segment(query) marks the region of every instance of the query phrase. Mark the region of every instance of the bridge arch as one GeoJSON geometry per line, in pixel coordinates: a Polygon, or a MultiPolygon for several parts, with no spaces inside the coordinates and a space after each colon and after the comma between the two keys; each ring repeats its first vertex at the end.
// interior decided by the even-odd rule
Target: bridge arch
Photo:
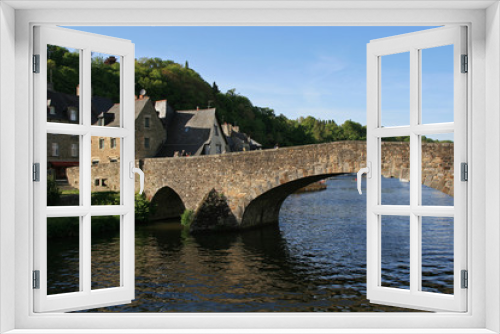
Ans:
{"type": "Polygon", "coordinates": [[[270,189],[261,194],[251,201],[245,208],[241,223],[241,228],[250,228],[254,226],[259,226],[267,224],[274,224],[278,223],[280,210],[283,203],[288,196],[294,193],[298,190],[312,183],[334,176],[344,174],[342,173],[329,173],[305,177],[290,181],[270,189]]]}
{"type": "Polygon", "coordinates": [[[155,211],[153,215],[151,215],[151,219],[155,220],[168,219],[179,218],[185,210],[186,206],[178,193],[172,188],[168,186],[164,186],[156,192],[151,200],[151,204],[155,207],[155,211]]]}

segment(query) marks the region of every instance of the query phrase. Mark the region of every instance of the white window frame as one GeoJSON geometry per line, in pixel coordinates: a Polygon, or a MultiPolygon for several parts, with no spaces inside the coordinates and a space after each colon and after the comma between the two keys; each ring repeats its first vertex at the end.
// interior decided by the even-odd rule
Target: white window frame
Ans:
{"type": "Polygon", "coordinates": [[[368,114],[367,135],[367,159],[371,174],[367,181],[367,298],[372,302],[388,305],[408,305],[417,309],[432,310],[465,311],[467,307],[467,290],[461,287],[461,270],[467,270],[466,228],[467,200],[466,195],[467,183],[460,180],[460,164],[467,162],[466,140],[467,136],[466,125],[467,106],[466,93],[467,73],[461,73],[461,56],[466,53],[466,27],[458,26],[442,27],[413,33],[373,40],[367,45],[367,110],[368,114]],[[422,217],[453,217],[454,250],[453,254],[454,270],[453,294],[434,293],[422,290],[422,267],[421,258],[422,242],[422,217]],[[454,99],[453,122],[428,124],[422,123],[421,106],[422,86],[422,50],[434,48],[452,44],[453,50],[452,58],[454,99]],[[455,168],[454,189],[454,205],[447,207],[422,205],[421,182],[422,145],[421,136],[442,133],[454,133],[454,164],[455,168]],[[396,136],[410,136],[410,179],[415,181],[410,183],[409,205],[383,205],[381,198],[381,183],[382,139],[396,136]],[[382,286],[382,219],[391,215],[408,217],[409,223],[409,285],[407,289],[382,286]],[[403,53],[407,52],[409,56],[409,124],[402,126],[384,127],[382,121],[384,117],[381,102],[384,98],[382,90],[381,79],[384,75],[383,60],[388,61],[384,56],[403,53]]]}
{"type": "MultiPolygon", "coordinates": [[[[40,313],[55,312],[63,312],[128,303],[134,298],[135,279],[134,264],[134,188],[133,181],[122,162],[120,169],[120,183],[121,195],[120,204],[105,206],[91,204],[91,137],[96,136],[118,135],[126,145],[121,145],[121,153],[125,161],[133,164],[134,158],[135,128],[133,102],[133,94],[134,44],[127,40],[102,36],[59,27],[37,26],[34,29],[34,52],[40,55],[40,63],[39,72],[33,74],[34,133],[33,160],[40,164],[39,182],[35,182],[33,188],[34,217],[33,228],[33,270],[39,271],[39,283],[37,289],[33,289],[34,297],[34,312],[40,313]],[[80,81],[82,88],[80,95],[80,106],[85,112],[81,124],[61,123],[48,122],[42,107],[46,99],[47,71],[47,56],[46,51],[49,44],[80,49],[80,81]],[[80,159],[80,205],[47,207],[46,194],[46,158],[45,154],[46,136],[51,133],[81,137],[82,153],[80,159]],[[77,291],[49,295],[47,283],[47,221],[53,217],[74,217],[79,219],[79,286],[77,291]],[[120,55],[122,66],[120,87],[121,127],[117,128],[91,126],[91,63],[92,51],[109,52],[120,55]],[[120,217],[119,283],[111,288],[92,289],[91,223],[92,217],[116,215],[120,217]]],[[[101,137],[98,142],[101,149],[105,148],[105,137],[101,137]]],[[[101,178],[100,186],[105,188],[107,179],[101,178]]]]}
{"type": "Polygon", "coordinates": [[[497,94],[500,89],[500,13],[497,2],[479,2],[467,1],[443,2],[439,1],[405,4],[398,2],[398,9],[390,9],[395,3],[373,1],[368,5],[362,2],[335,1],[331,4],[300,1],[291,3],[270,2],[249,4],[246,10],[237,4],[222,8],[214,2],[198,3],[197,7],[175,8],[173,4],[164,3],[165,8],[145,9],[146,3],[123,2],[124,9],[117,9],[115,4],[110,4],[105,16],[100,6],[106,5],[106,1],[69,4],[69,2],[27,2],[5,1],[0,4],[0,57],[1,63],[0,96],[15,96],[15,100],[0,98],[0,183],[0,244],[0,290],[2,297],[0,308],[0,331],[16,329],[15,333],[39,333],[38,329],[65,328],[59,332],[72,333],[78,328],[93,328],[92,333],[110,333],[112,329],[127,329],[127,333],[145,333],[145,329],[135,330],[140,322],[146,328],[171,328],[163,332],[173,333],[178,328],[212,329],[212,332],[238,332],[237,328],[254,328],[254,332],[284,332],[296,328],[295,332],[341,332],[342,327],[351,333],[392,332],[414,332],[409,328],[420,328],[419,332],[491,333],[500,331],[500,263],[499,259],[500,231],[498,225],[500,218],[500,176],[497,170],[500,160],[500,138],[498,134],[500,101],[497,94]],[[468,103],[471,111],[468,130],[472,135],[468,144],[470,153],[469,220],[474,228],[469,230],[470,277],[469,299],[469,312],[462,314],[447,313],[423,314],[229,314],[32,314],[31,281],[32,260],[26,261],[30,257],[33,214],[28,208],[32,207],[32,183],[26,175],[30,175],[31,161],[32,105],[27,97],[31,96],[31,31],[34,23],[38,24],[85,25],[347,25],[415,25],[468,24],[470,33],[470,67],[474,74],[470,76],[468,103]],[[11,6],[23,6],[28,9],[14,10],[11,6]],[[16,196],[11,199],[11,189],[16,189],[16,196]],[[77,8],[57,8],[64,6],[82,6],[77,8]],[[16,77],[14,88],[9,79],[16,77]],[[48,6],[52,6],[52,10],[38,10],[48,6]],[[15,146],[9,149],[14,137],[15,146]],[[15,206],[15,211],[6,209],[15,206]],[[209,8],[212,15],[206,15],[209,8]]]}

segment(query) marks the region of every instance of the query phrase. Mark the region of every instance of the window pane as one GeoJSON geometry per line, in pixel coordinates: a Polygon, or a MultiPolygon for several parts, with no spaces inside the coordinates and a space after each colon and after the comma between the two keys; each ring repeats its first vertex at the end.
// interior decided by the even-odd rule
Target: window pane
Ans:
{"type": "Polygon", "coordinates": [[[410,289],[410,216],[382,216],[381,221],[381,239],[382,243],[381,252],[381,286],[390,287],[410,289]]]}
{"type": "Polygon", "coordinates": [[[454,219],[450,217],[422,217],[422,256],[422,291],[445,293],[446,294],[453,294],[454,274],[454,219]]]}
{"type": "Polygon", "coordinates": [[[390,137],[388,138],[383,138],[381,144],[381,205],[410,205],[410,154],[409,137],[390,137]]]}
{"type": "Polygon", "coordinates": [[[120,138],[103,137],[93,136],[91,140],[91,182],[92,196],[91,201],[92,205],[120,205],[120,138]]]}
{"type": "Polygon", "coordinates": [[[410,123],[410,60],[409,51],[404,53],[382,56],[380,73],[381,77],[381,124],[383,127],[398,126],[408,126],[410,123]]]}
{"type": "Polygon", "coordinates": [[[79,165],[80,159],[79,155],[80,143],[80,137],[75,135],[66,135],[49,133],[47,136],[47,206],[63,206],[80,205],[79,186],[80,178],[79,165]]]}
{"type": "Polygon", "coordinates": [[[97,52],[92,52],[91,73],[92,99],[92,114],[91,121],[93,125],[102,126],[120,127],[120,116],[121,112],[120,101],[120,65],[121,57],[97,52]]]}
{"type": "Polygon", "coordinates": [[[80,217],[59,217],[57,218],[47,218],[47,294],[49,295],[79,291],[80,253],[79,249],[80,225],[80,217]]]}
{"type": "Polygon", "coordinates": [[[80,50],[53,45],[47,45],[47,122],[54,122],[80,124],[80,118],[79,111],[80,109],[79,97],[80,67],[80,50]]]}
{"type": "Polygon", "coordinates": [[[430,135],[426,137],[422,137],[422,165],[421,169],[422,177],[422,205],[445,206],[454,206],[454,135],[450,133],[444,134],[430,135]]]}
{"type": "Polygon", "coordinates": [[[453,72],[454,62],[453,56],[454,50],[453,45],[444,46],[421,50],[421,66],[422,70],[421,77],[421,102],[422,124],[450,122],[454,122],[454,70],[453,72]]]}
{"type": "Polygon", "coordinates": [[[95,216],[91,218],[92,242],[91,250],[92,272],[92,281],[91,285],[93,290],[120,286],[120,224],[120,216],[95,216]]]}

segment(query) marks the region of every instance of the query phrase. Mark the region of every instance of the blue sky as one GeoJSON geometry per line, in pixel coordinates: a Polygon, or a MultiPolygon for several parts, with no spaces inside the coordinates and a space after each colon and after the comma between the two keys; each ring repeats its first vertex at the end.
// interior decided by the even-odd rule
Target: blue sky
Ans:
{"type": "MultiPolygon", "coordinates": [[[[236,92],[250,98],[254,105],[273,108],[277,114],[283,114],[291,119],[311,115],[320,119],[334,119],[338,124],[350,119],[366,125],[366,45],[370,40],[427,29],[430,27],[69,27],[75,29],[132,40],[136,47],[136,57],[156,57],[173,60],[183,65],[187,59],[190,67],[198,72],[209,83],[216,82],[222,92],[236,87],[236,92]]],[[[453,91],[450,81],[451,67],[449,60],[451,47],[442,47],[423,57],[423,121],[427,123],[452,121],[453,91]]],[[[409,72],[408,57],[403,54],[382,59],[382,120],[384,126],[408,124],[409,72]]]]}

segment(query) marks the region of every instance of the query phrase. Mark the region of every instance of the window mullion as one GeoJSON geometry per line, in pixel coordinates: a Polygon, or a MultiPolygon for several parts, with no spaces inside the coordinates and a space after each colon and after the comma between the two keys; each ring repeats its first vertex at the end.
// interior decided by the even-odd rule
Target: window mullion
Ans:
{"type": "Polygon", "coordinates": [[[410,144],[410,206],[411,210],[410,219],[410,292],[415,293],[418,291],[420,279],[420,265],[421,261],[420,250],[420,238],[419,217],[412,212],[420,203],[420,190],[419,173],[420,169],[419,158],[420,156],[419,137],[414,131],[419,123],[420,93],[420,63],[419,50],[413,47],[410,51],[410,144]]]}

